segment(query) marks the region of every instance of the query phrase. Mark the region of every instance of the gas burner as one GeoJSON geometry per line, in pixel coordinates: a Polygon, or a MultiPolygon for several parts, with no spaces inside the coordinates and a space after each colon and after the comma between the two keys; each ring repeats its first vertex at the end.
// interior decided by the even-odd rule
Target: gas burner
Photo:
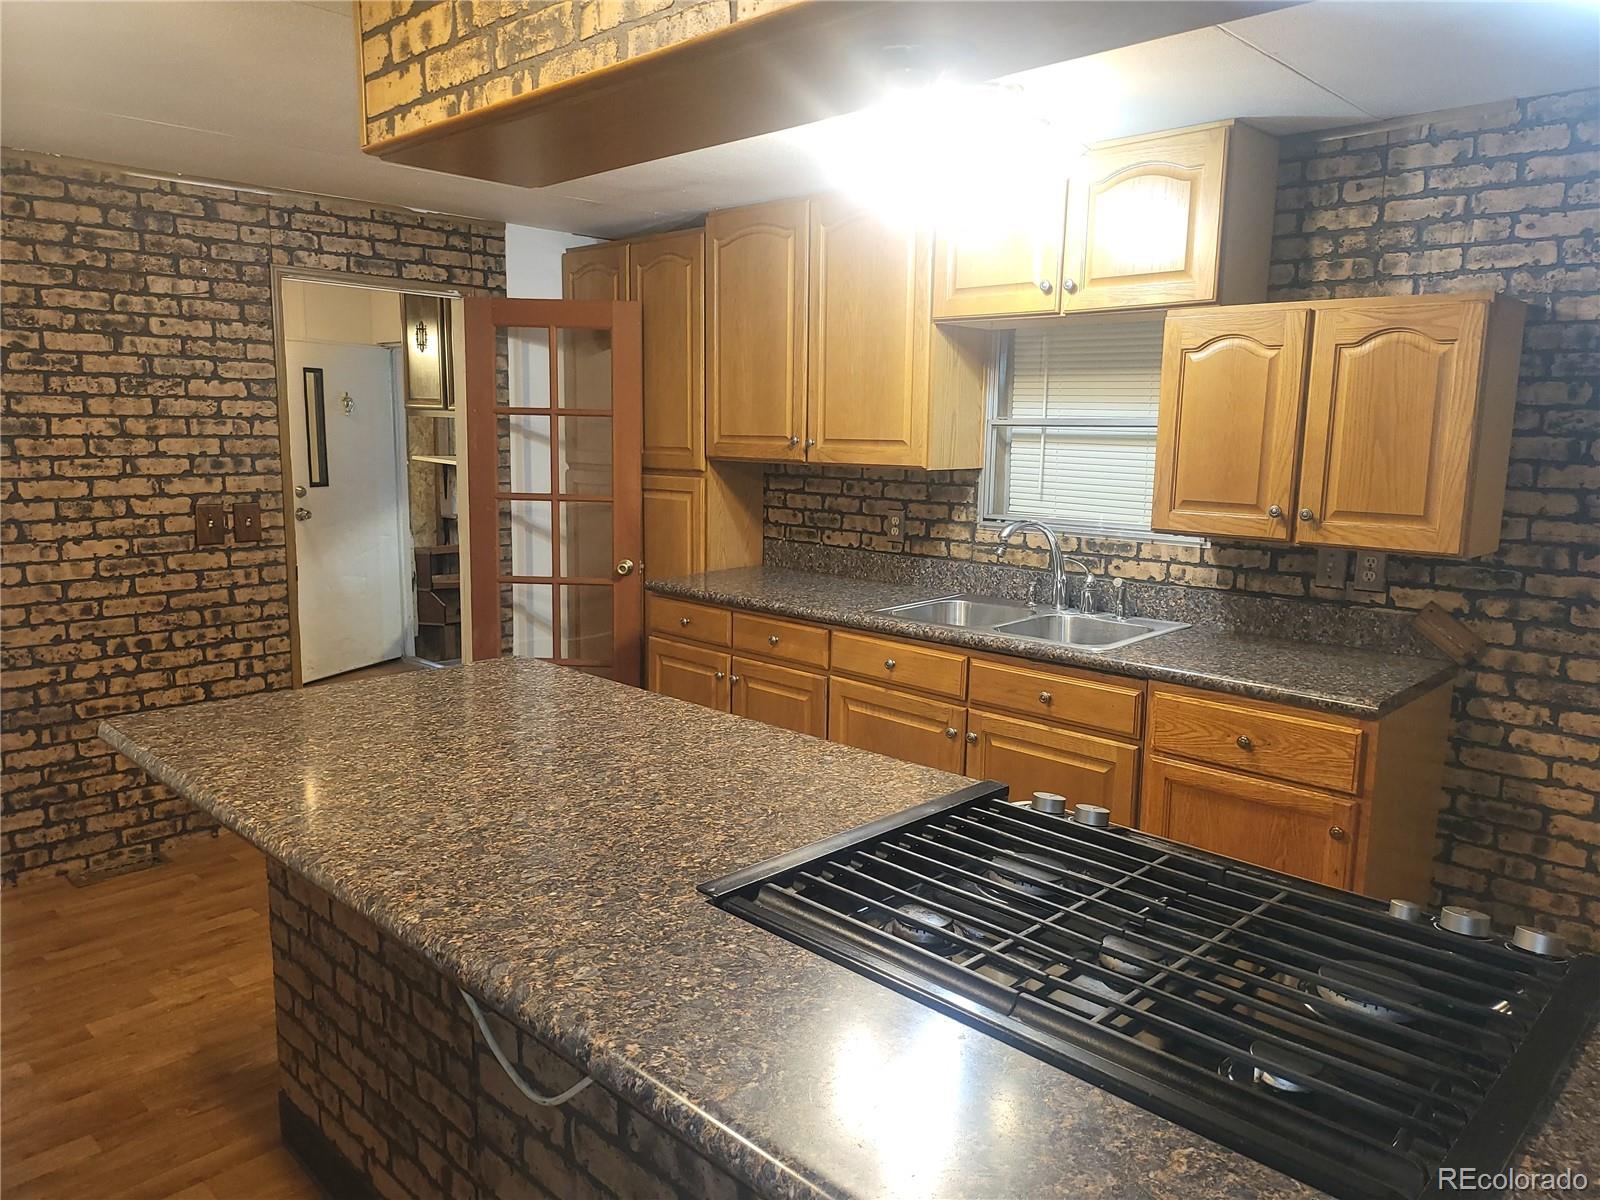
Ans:
{"type": "Polygon", "coordinates": [[[1290,1050],[1262,1040],[1255,1040],[1249,1047],[1249,1055],[1266,1065],[1258,1065],[1239,1059],[1229,1058],[1223,1062],[1219,1073],[1232,1082],[1258,1086],[1283,1095],[1298,1096],[1309,1092],[1310,1088],[1288,1076],[1290,1072],[1300,1077],[1316,1078],[1321,1072],[1321,1064],[1315,1060],[1290,1050]]]}
{"type": "Polygon", "coordinates": [[[1099,963],[1108,969],[1131,979],[1146,980],[1154,977],[1156,970],[1138,959],[1165,965],[1168,956],[1159,949],[1138,941],[1116,935],[1108,935],[1102,940],[1099,956],[1099,963]]]}
{"type": "Polygon", "coordinates": [[[990,859],[991,866],[985,871],[986,879],[1003,887],[997,888],[980,884],[980,888],[988,894],[1001,899],[1006,899],[1006,887],[1036,898],[1042,898],[1048,895],[1051,889],[1048,885],[1057,884],[1063,875],[1063,871],[1055,862],[1041,855],[1020,853],[1016,855],[999,854],[990,859]]]}
{"type": "Polygon", "coordinates": [[[953,934],[975,941],[976,935],[945,914],[914,902],[907,902],[896,907],[897,916],[889,916],[882,926],[886,932],[928,950],[941,954],[949,954],[959,949],[959,944],[948,935],[953,934]]]}
{"type": "MultiPolygon", "coordinates": [[[[1380,964],[1353,961],[1329,963],[1318,971],[1318,981],[1313,985],[1304,982],[1301,987],[1313,986],[1317,996],[1347,1013],[1399,1024],[1411,1023],[1414,1015],[1340,988],[1356,988],[1404,999],[1417,990],[1414,981],[1402,971],[1380,964]]],[[[1325,1017],[1335,1015],[1318,1006],[1308,1003],[1306,1007],[1316,1015],[1325,1017]]]]}

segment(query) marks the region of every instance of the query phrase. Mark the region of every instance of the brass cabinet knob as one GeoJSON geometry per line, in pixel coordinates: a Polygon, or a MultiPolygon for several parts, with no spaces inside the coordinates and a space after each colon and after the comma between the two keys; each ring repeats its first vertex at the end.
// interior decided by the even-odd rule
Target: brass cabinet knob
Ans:
{"type": "Polygon", "coordinates": [[[1053,285],[1051,281],[1047,279],[1040,279],[1038,285],[1041,292],[1047,295],[1053,291],[1053,285]]]}
{"type": "Polygon", "coordinates": [[[780,638],[778,634],[770,634],[767,639],[769,645],[775,646],[779,644],[780,638]]]}
{"type": "Polygon", "coordinates": [[[720,681],[725,678],[725,673],[721,671],[715,671],[714,676],[715,680],[720,681]]]}
{"type": "Polygon", "coordinates": [[[1311,522],[1315,522],[1315,515],[1312,509],[1308,507],[1302,507],[1299,511],[1299,518],[1304,521],[1311,522]]]}
{"type": "Polygon", "coordinates": [[[635,569],[636,565],[634,561],[630,559],[624,559],[618,562],[615,569],[618,576],[625,577],[631,575],[635,569]]]}
{"type": "Polygon", "coordinates": [[[791,435],[788,440],[788,444],[791,448],[796,447],[800,444],[800,439],[798,435],[791,435]]]}
{"type": "Polygon", "coordinates": [[[1267,514],[1270,518],[1277,519],[1283,517],[1283,510],[1280,505],[1274,504],[1267,509],[1267,514]]]}
{"type": "Polygon", "coordinates": [[[975,732],[967,732],[966,739],[967,743],[972,744],[977,744],[980,736],[975,732]]]}
{"type": "Polygon", "coordinates": [[[1044,705],[1048,705],[1052,703],[1052,694],[1048,691],[1040,691],[1038,694],[1038,701],[1044,705]]]}
{"type": "Polygon", "coordinates": [[[687,617],[679,617],[679,625],[683,627],[688,627],[691,622],[691,618],[687,617]]]}
{"type": "Polygon", "coordinates": [[[742,677],[736,673],[730,676],[730,682],[736,684],[740,682],[742,677]]]}
{"type": "Polygon", "coordinates": [[[956,739],[959,735],[959,731],[953,727],[947,727],[945,730],[945,736],[949,739],[956,739]]]}
{"type": "Polygon", "coordinates": [[[1236,738],[1236,743],[1240,749],[1250,751],[1254,749],[1252,740],[1248,735],[1242,734],[1236,738]]]}
{"type": "Polygon", "coordinates": [[[892,671],[897,665],[897,661],[892,658],[887,658],[884,662],[885,668],[892,671]]]}
{"type": "Polygon", "coordinates": [[[1346,831],[1340,826],[1336,825],[1329,828],[1329,835],[1332,840],[1341,841],[1346,837],[1346,831]]]}
{"type": "Polygon", "coordinates": [[[1075,293],[1078,289],[1076,281],[1070,278],[1063,279],[1062,287],[1063,291],[1069,294],[1075,293]]]}
{"type": "Polygon", "coordinates": [[[804,446],[808,450],[815,447],[817,443],[815,438],[809,438],[805,440],[804,446]]]}

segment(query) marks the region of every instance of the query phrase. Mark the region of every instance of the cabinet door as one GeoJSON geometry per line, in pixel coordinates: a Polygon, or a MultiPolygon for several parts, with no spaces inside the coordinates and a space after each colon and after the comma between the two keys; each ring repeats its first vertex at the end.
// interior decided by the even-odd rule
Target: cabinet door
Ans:
{"type": "Polygon", "coordinates": [[[1299,448],[1304,356],[1309,314],[1305,308],[1199,310],[1168,313],[1165,324],[1152,529],[1288,542],[1295,504],[1294,476],[1299,448]]]}
{"type": "Polygon", "coordinates": [[[968,714],[966,774],[975,778],[992,779],[1009,785],[1014,799],[1025,799],[1038,790],[1065,795],[1069,805],[1087,802],[1109,808],[1113,823],[1132,827],[1135,815],[1134,802],[1138,747],[1057,726],[1043,725],[972,708],[968,714]]]}
{"type": "Polygon", "coordinates": [[[1152,754],[1146,757],[1139,823],[1143,831],[1338,888],[1352,886],[1360,806],[1355,802],[1246,776],[1179,763],[1152,754]]]}
{"type": "Polygon", "coordinates": [[[643,388],[643,466],[648,470],[702,471],[705,464],[704,280],[704,234],[700,229],[632,242],[629,249],[629,298],[641,303],[643,388]]]}
{"type": "Polygon", "coordinates": [[[648,641],[647,660],[647,682],[648,690],[723,711],[729,709],[729,682],[730,656],[726,653],[668,639],[652,637],[648,641]]]}
{"type": "Polygon", "coordinates": [[[963,768],[966,711],[960,704],[913,695],[853,680],[831,677],[829,683],[828,736],[829,740],[959,774],[963,768]]]}
{"type": "Polygon", "coordinates": [[[801,461],[804,455],[807,354],[809,200],[795,199],[712,213],[707,219],[706,236],[708,281],[707,392],[709,456],[767,461],[801,461]]]}
{"type": "Polygon", "coordinates": [[[1069,189],[1066,263],[1061,300],[1063,312],[1119,307],[1155,306],[1210,301],[1216,296],[1227,127],[1214,127],[1122,142],[1088,152],[1069,189]]]}
{"type": "Polygon", "coordinates": [[[563,297],[567,299],[614,301],[628,299],[627,286],[628,243],[618,241],[581,247],[566,251],[562,256],[563,279],[563,297]]]}
{"type": "Polygon", "coordinates": [[[1317,309],[1313,318],[1296,540],[1302,543],[1443,554],[1457,553],[1462,545],[1473,451],[1487,306],[1473,301],[1374,300],[1368,305],[1317,309]]]}
{"type": "Polygon", "coordinates": [[[931,329],[928,307],[930,256],[926,235],[892,226],[837,197],[821,197],[812,202],[807,457],[812,462],[876,465],[914,465],[922,459],[927,435],[928,403],[927,347],[931,329]]]}
{"type": "Polygon", "coordinates": [[[933,308],[934,318],[999,317],[1056,313],[1060,303],[1058,290],[1062,275],[1067,186],[1063,179],[1034,188],[1013,214],[999,216],[964,228],[940,229],[935,240],[933,308]]]}
{"type": "Polygon", "coordinates": [[[697,573],[705,570],[706,478],[702,475],[645,474],[642,478],[643,515],[644,577],[648,580],[697,573]]]}
{"type": "Polygon", "coordinates": [[[734,657],[731,671],[731,711],[737,715],[821,738],[827,734],[827,677],[821,673],[799,670],[753,659],[734,657]]]}

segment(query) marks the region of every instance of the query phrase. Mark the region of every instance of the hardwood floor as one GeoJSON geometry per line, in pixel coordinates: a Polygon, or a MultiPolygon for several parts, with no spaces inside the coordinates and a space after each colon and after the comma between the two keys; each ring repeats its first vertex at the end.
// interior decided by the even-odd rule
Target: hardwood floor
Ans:
{"type": "Polygon", "coordinates": [[[278,1140],[272,982],[263,858],[245,843],[227,832],[178,844],[165,864],[77,889],[60,878],[5,889],[0,905],[0,1191],[8,1200],[317,1200],[321,1193],[278,1140]]]}

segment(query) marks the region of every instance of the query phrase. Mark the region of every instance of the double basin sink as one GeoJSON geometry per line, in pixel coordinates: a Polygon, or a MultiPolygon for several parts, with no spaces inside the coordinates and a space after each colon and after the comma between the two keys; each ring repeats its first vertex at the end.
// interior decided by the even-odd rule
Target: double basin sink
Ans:
{"type": "Polygon", "coordinates": [[[1112,650],[1187,627],[1187,624],[1136,617],[1128,618],[1035,606],[985,596],[957,595],[874,610],[879,615],[887,615],[923,623],[1029,639],[1090,651],[1112,650]]]}

